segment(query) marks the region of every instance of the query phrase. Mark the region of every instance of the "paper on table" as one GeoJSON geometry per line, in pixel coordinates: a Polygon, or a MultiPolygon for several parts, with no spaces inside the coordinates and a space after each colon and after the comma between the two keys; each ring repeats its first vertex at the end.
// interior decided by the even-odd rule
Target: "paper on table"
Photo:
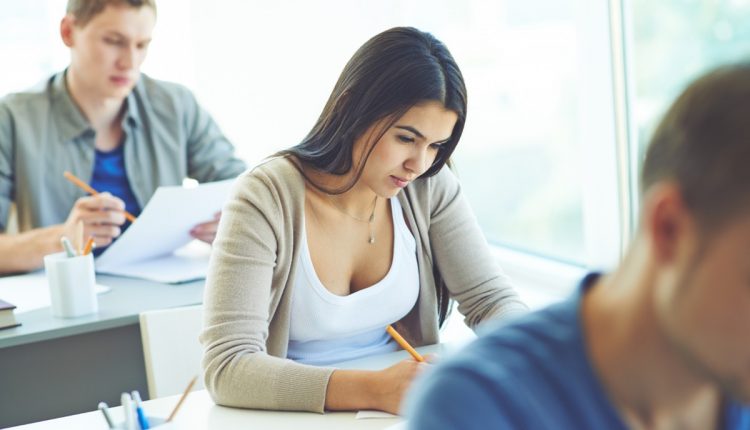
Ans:
{"type": "Polygon", "coordinates": [[[207,183],[191,188],[179,186],[159,187],[136,220],[96,261],[96,272],[158,280],[153,276],[156,272],[160,282],[178,282],[205,277],[207,268],[208,252],[199,257],[195,255],[174,255],[175,251],[193,240],[189,232],[195,225],[212,220],[216,212],[220,211],[229,194],[233,180],[226,180],[217,182],[207,183]],[[155,264],[157,260],[161,262],[163,257],[169,257],[169,262],[163,266],[155,264]]]}
{"type": "Polygon", "coordinates": [[[375,410],[361,410],[357,412],[355,419],[370,419],[377,418],[375,419],[384,418],[400,418],[399,416],[387,412],[375,410]]]}
{"type": "MultiPolygon", "coordinates": [[[[17,314],[26,312],[41,308],[48,307],[51,305],[49,288],[46,276],[43,271],[39,271],[24,275],[5,277],[0,277],[0,297],[16,306],[15,313],[17,314]]],[[[95,288],[97,293],[99,294],[109,291],[111,287],[96,284],[95,288]]]]}
{"type": "Polygon", "coordinates": [[[408,426],[408,421],[405,420],[398,423],[388,427],[383,430],[407,430],[408,426]]]}
{"type": "MultiPolygon", "coordinates": [[[[205,278],[207,273],[211,246],[201,241],[195,240],[184,247],[179,249],[173,254],[149,260],[125,264],[106,271],[107,274],[145,279],[163,283],[176,283],[205,278]]],[[[101,269],[96,271],[102,273],[101,269]]]]}

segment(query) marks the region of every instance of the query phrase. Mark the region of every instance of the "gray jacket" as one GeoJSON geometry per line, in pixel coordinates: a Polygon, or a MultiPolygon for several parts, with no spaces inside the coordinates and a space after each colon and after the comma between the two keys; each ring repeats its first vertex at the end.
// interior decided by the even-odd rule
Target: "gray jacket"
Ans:
{"type": "MultiPolygon", "coordinates": [[[[69,170],[88,184],[92,176],[95,154],[95,132],[67,92],[64,71],[53,76],[38,87],[28,91],[9,95],[0,100],[0,233],[7,229],[10,205],[16,203],[19,231],[59,224],[65,221],[76,200],[86,194],[63,178],[63,172],[69,170]]],[[[160,185],[179,185],[186,176],[206,183],[235,177],[245,169],[245,163],[234,156],[234,149],[207,112],[200,107],[191,92],[182,86],[157,80],[142,75],[126,101],[126,113],[123,117],[125,167],[130,186],[140,206],[144,206],[160,185]]]]}

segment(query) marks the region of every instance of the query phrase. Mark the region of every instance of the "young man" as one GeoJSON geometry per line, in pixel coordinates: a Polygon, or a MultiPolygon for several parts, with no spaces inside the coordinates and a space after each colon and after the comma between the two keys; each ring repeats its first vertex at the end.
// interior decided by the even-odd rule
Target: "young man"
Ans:
{"type": "Polygon", "coordinates": [[[750,63],[718,69],[693,83],[674,103],[652,139],[642,171],[643,201],[639,231],[620,267],[612,275],[588,275],[571,299],[520,319],[485,335],[425,378],[407,406],[410,429],[438,429],[750,429],[750,219],[750,63]]]}
{"type": "MultiPolygon", "coordinates": [[[[41,266],[44,255],[59,251],[61,235],[72,236],[78,222],[83,220],[86,237],[93,236],[99,248],[106,246],[126,228],[123,210],[137,215],[160,185],[179,185],[186,176],[205,182],[236,177],[246,165],[234,156],[232,146],[188,90],[178,85],[154,80],[140,73],[140,67],[146,56],[156,18],[156,7],[153,0],[68,0],[67,15],[61,20],[60,31],[63,42],[70,48],[71,60],[68,69],[53,76],[40,88],[0,99],[0,260],[0,274],[35,269],[41,266]],[[84,193],[62,177],[67,169],[102,193],[95,197],[83,197],[84,193]],[[11,204],[16,206],[20,234],[6,234],[11,204]]],[[[196,226],[191,232],[193,236],[210,243],[215,235],[218,218],[196,226]]]]}

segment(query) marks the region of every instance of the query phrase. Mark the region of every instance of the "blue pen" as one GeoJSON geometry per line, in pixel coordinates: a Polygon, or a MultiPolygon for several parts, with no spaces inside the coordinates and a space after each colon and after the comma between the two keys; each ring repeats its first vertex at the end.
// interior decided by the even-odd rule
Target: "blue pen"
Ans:
{"type": "Polygon", "coordinates": [[[139,423],[142,430],[146,430],[150,428],[150,425],[142,407],[142,402],[138,390],[131,392],[131,394],[136,406],[136,411],[139,423]]]}

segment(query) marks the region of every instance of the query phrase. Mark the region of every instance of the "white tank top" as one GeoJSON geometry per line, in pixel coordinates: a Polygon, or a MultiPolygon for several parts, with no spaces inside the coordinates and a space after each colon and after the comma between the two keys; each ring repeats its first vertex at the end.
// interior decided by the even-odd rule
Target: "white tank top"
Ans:
{"type": "Polygon", "coordinates": [[[301,235],[302,239],[294,285],[291,307],[290,334],[287,357],[306,364],[325,365],[379,353],[395,351],[398,347],[385,330],[386,325],[394,323],[404,317],[415,305],[419,292],[419,280],[415,240],[407,226],[398,199],[392,198],[390,202],[394,228],[393,257],[390,269],[383,279],[369,287],[345,296],[335,295],[325,288],[316,274],[310,255],[305,232],[301,235]]]}

